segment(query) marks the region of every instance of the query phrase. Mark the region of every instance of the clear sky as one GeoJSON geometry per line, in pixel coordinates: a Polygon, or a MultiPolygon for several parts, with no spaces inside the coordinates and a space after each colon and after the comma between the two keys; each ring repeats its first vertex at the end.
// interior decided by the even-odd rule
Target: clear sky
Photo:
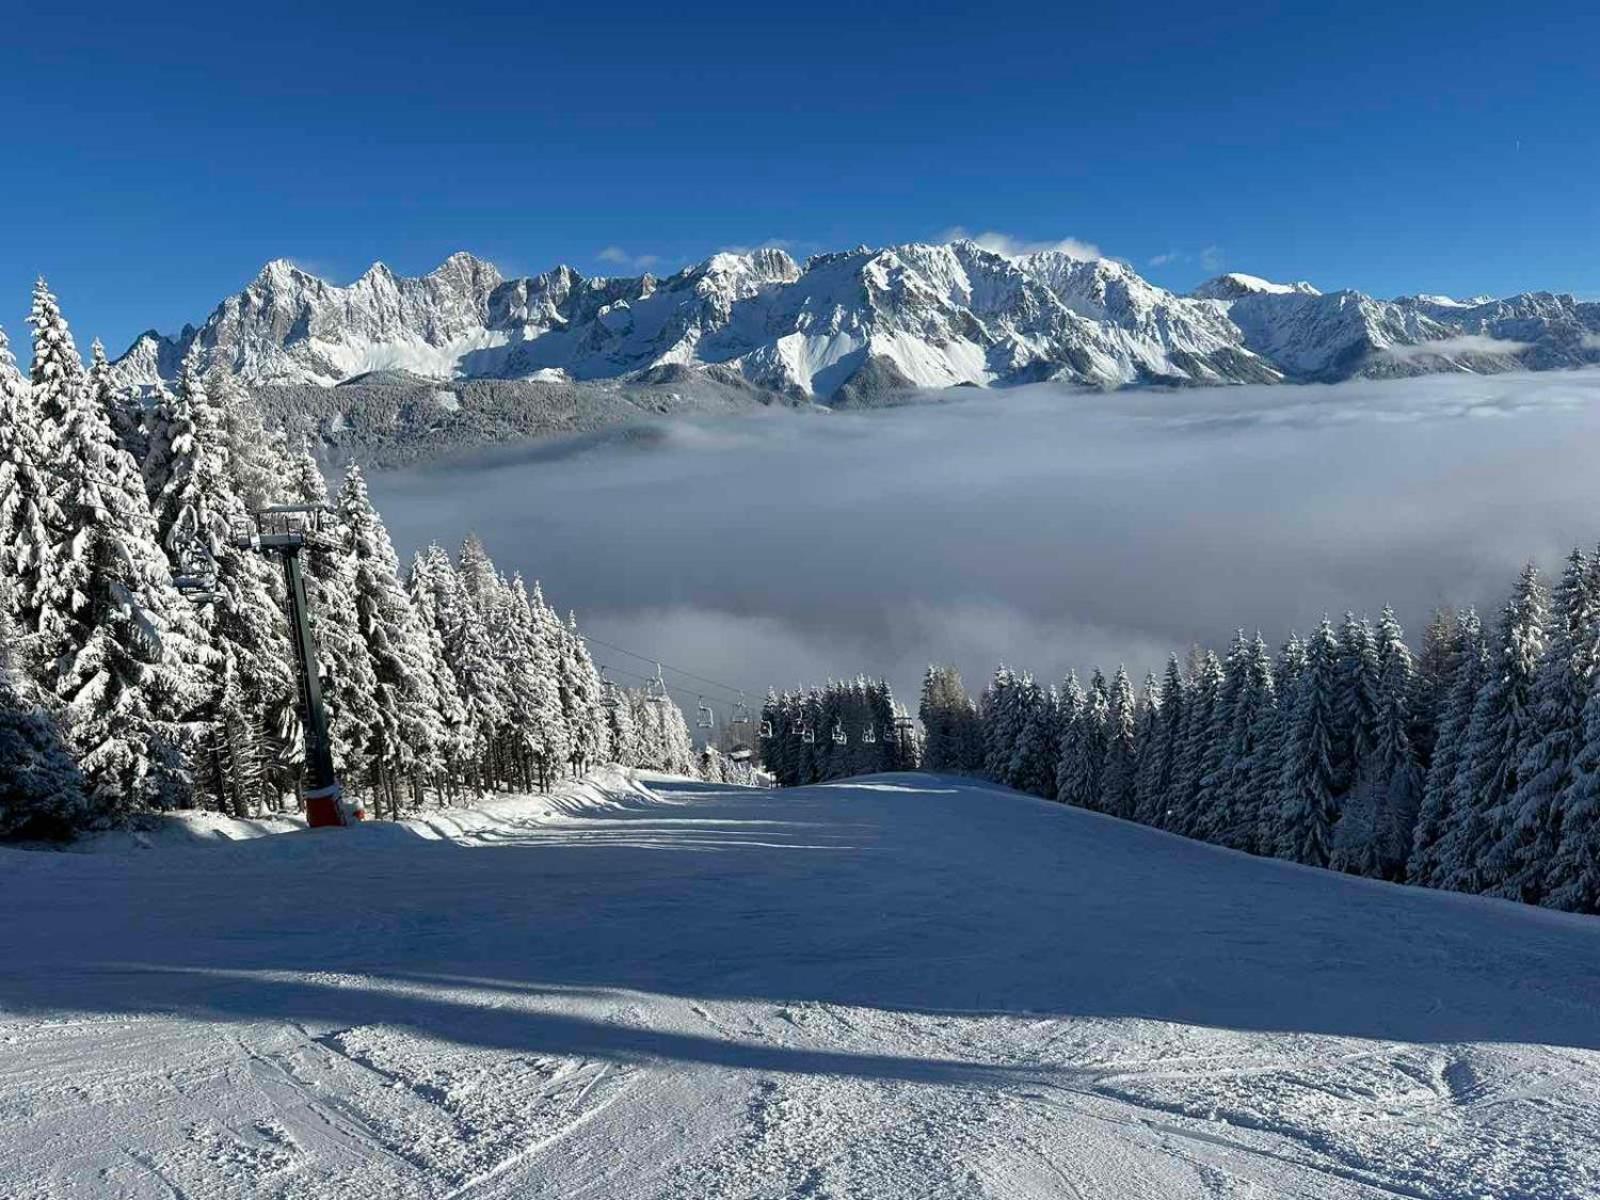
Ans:
{"type": "Polygon", "coordinates": [[[568,262],[587,273],[664,272],[723,247],[778,241],[800,256],[818,249],[936,238],[957,227],[1043,242],[1073,237],[1130,261],[1157,283],[1183,289],[1224,268],[1377,292],[1506,293],[1533,287],[1600,295],[1600,10],[1579,4],[1249,5],[948,6],[937,3],[601,3],[236,5],[32,5],[9,14],[0,77],[7,142],[0,192],[0,320],[18,343],[32,276],[48,275],[84,345],[97,333],[115,356],[144,327],[173,331],[246,283],[267,259],[284,256],[342,283],[379,258],[403,274],[427,271],[452,250],[468,249],[517,274],[568,262]]]}

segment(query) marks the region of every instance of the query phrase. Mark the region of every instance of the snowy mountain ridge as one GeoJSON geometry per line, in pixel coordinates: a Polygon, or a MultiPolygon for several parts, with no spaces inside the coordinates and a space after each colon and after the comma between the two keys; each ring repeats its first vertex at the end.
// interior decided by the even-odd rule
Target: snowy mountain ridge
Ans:
{"type": "Polygon", "coordinates": [[[776,392],[843,403],[867,400],[887,389],[1001,386],[1047,380],[1101,387],[1335,380],[1353,377],[1552,368],[1600,362],[1600,304],[1541,291],[1488,301],[1421,295],[1387,300],[1229,272],[1182,296],[1147,282],[1125,263],[1048,251],[1012,256],[962,240],[818,254],[800,263],[779,248],[718,254],[669,276],[587,277],[566,265],[533,277],[506,279],[492,264],[459,252],[425,276],[401,277],[379,262],[348,286],[331,284],[284,260],[273,260],[243,291],[222,301],[202,325],[169,337],[148,331],[115,364],[120,380],[140,385],[174,377],[183,355],[198,341],[203,359],[253,385],[332,385],[372,372],[397,371],[433,379],[618,379],[670,368],[709,369],[776,392]]]}

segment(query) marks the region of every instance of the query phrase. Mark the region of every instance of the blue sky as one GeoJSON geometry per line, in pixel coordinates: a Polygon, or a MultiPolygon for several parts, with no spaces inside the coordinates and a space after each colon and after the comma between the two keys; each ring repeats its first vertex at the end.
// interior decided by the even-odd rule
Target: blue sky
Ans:
{"type": "Polygon", "coordinates": [[[937,4],[767,5],[488,4],[459,0],[448,5],[88,5],[12,13],[0,62],[0,107],[9,131],[0,207],[0,321],[18,343],[32,276],[48,275],[84,345],[97,333],[117,355],[140,329],[195,322],[276,256],[344,282],[378,258],[405,274],[428,270],[454,249],[469,249],[518,274],[566,261],[589,273],[671,269],[722,247],[779,241],[795,252],[938,237],[956,226],[1040,243],[1073,237],[1133,262],[1156,283],[1183,289],[1224,268],[1372,291],[1507,292],[1536,287],[1600,295],[1600,17],[1590,5],[1346,4],[1336,14],[1264,5],[949,7],[937,4]]]}

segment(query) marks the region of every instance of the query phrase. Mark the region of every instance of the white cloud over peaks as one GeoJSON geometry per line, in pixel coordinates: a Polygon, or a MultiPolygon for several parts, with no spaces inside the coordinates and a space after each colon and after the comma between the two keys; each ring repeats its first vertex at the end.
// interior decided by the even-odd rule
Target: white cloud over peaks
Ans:
{"type": "Polygon", "coordinates": [[[792,239],[780,238],[769,238],[753,244],[741,244],[725,245],[718,248],[718,252],[740,255],[747,255],[758,250],[775,249],[794,254],[801,245],[792,239]]]}
{"type": "Polygon", "coordinates": [[[970,240],[983,248],[1008,257],[1019,257],[1046,251],[1058,252],[1077,259],[1090,260],[1107,257],[1096,244],[1070,237],[1052,241],[1031,241],[996,231],[986,231],[974,234],[959,225],[944,231],[938,239],[942,242],[970,240]]]}
{"type": "Polygon", "coordinates": [[[1220,271],[1225,262],[1225,256],[1221,247],[1216,245],[1208,245],[1199,252],[1198,257],[1203,268],[1208,271],[1220,271]]]}
{"type": "Polygon", "coordinates": [[[1186,256],[1177,251],[1170,251],[1165,253],[1154,255],[1148,261],[1148,266],[1159,267],[1183,260],[1186,256]]]}
{"type": "Polygon", "coordinates": [[[647,270],[661,262],[660,256],[652,254],[632,255],[618,245],[608,245],[596,254],[597,260],[608,264],[627,267],[637,270],[647,270]]]}

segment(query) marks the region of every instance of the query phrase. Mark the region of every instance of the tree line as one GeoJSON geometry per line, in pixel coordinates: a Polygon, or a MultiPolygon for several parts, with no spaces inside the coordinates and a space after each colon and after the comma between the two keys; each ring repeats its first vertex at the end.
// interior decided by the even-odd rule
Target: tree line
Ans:
{"type": "Polygon", "coordinates": [[[1073,673],[1057,688],[1003,666],[975,699],[952,667],[929,667],[921,696],[925,769],[973,774],[1031,793],[1243,851],[1393,881],[1497,896],[1564,910],[1600,912],[1600,557],[1574,550],[1548,595],[1533,565],[1525,568],[1490,629],[1470,610],[1436,613],[1414,654],[1390,608],[1374,623],[1347,613],[1337,626],[1326,617],[1306,639],[1292,634],[1274,656],[1261,636],[1237,632],[1224,655],[1198,649],[1146,678],[1137,694],[1125,669],[1091,671],[1086,684],[1073,673]]]}
{"type": "Polygon", "coordinates": [[[490,789],[544,786],[562,773],[606,761],[691,774],[699,763],[681,710],[666,697],[613,687],[601,677],[572,617],[562,620],[534,586],[498,570],[481,542],[470,536],[454,557],[436,544],[418,553],[404,573],[359,467],[351,466],[331,497],[311,452],[267,424],[250,395],[224,373],[205,374],[191,351],[172,390],[117,388],[99,342],[85,365],[56,299],[40,280],[31,307],[32,357],[25,376],[0,335],[0,835],[57,836],[114,822],[135,812],[205,804],[239,816],[284,808],[296,794],[303,762],[300,699],[277,564],[234,542],[255,509],[275,503],[331,505],[332,547],[302,557],[336,763],[347,789],[366,794],[379,814],[490,789]],[[179,591],[198,568],[206,576],[203,597],[179,591]]]}
{"type": "Polygon", "coordinates": [[[824,686],[789,692],[769,692],[762,707],[760,729],[762,762],[780,786],[795,786],[875,772],[916,769],[921,757],[921,738],[895,702],[888,682],[863,676],[851,681],[831,681],[824,686]]]}

